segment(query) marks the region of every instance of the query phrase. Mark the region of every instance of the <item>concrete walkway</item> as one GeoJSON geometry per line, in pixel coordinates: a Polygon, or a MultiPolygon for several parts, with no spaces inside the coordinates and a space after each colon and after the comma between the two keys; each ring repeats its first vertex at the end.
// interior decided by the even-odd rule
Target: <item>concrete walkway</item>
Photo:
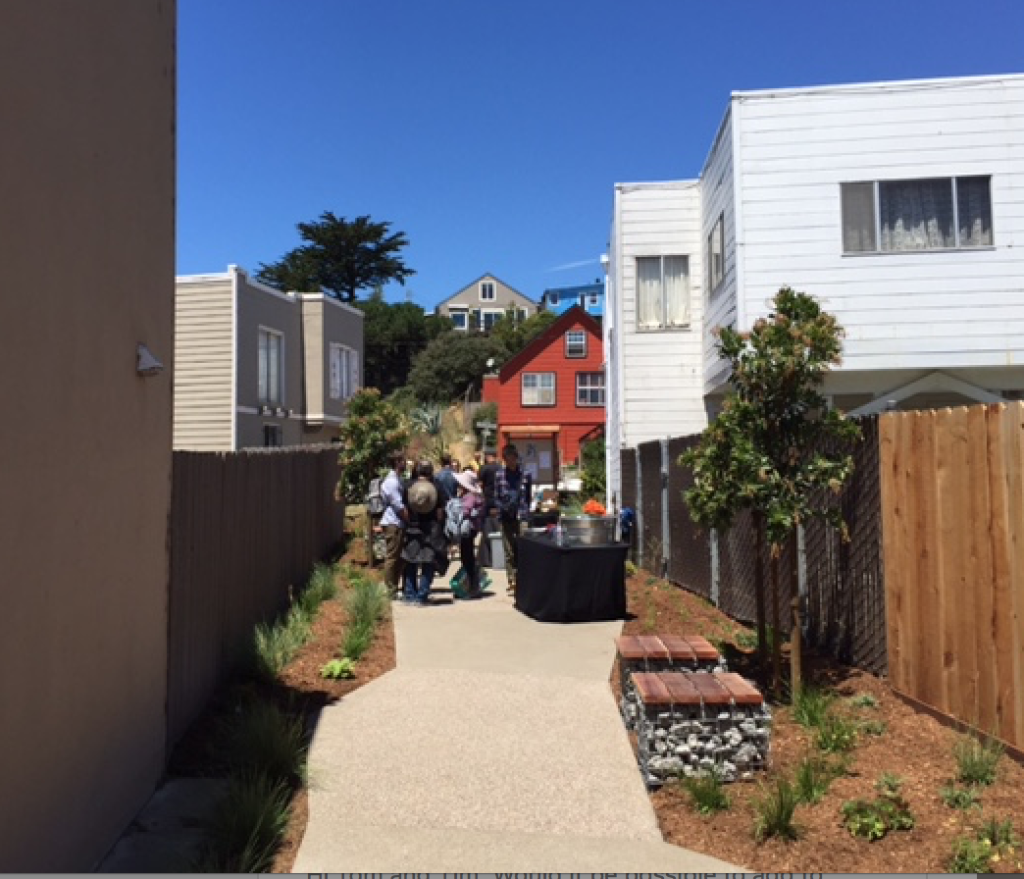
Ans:
{"type": "Polygon", "coordinates": [[[494,594],[480,601],[449,603],[450,593],[437,580],[434,599],[444,602],[424,609],[394,604],[398,668],[323,710],[310,755],[309,825],[292,871],[296,873],[357,872],[656,872],[741,872],[740,868],[663,842],[608,683],[620,623],[557,625],[537,623],[516,612],[506,595],[503,572],[494,571],[494,594]]]}

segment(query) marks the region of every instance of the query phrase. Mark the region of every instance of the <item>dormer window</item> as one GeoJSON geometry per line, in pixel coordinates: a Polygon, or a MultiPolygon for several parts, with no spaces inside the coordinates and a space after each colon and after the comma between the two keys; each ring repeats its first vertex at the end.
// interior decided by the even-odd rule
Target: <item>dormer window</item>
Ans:
{"type": "Polygon", "coordinates": [[[494,301],[496,297],[495,286],[492,281],[481,281],[479,289],[480,301],[494,301]]]}
{"type": "Polygon", "coordinates": [[[586,357],[587,349],[587,340],[585,331],[575,331],[568,331],[565,336],[565,353],[567,358],[582,358],[586,357]]]}

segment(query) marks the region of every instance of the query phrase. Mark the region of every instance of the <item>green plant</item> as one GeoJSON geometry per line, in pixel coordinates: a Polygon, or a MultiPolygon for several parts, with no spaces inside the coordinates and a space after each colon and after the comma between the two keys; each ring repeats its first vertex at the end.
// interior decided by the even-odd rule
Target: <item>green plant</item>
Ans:
{"type": "Polygon", "coordinates": [[[262,772],[251,771],[232,778],[222,803],[207,827],[207,843],[195,867],[197,872],[232,873],[261,873],[269,871],[288,823],[291,792],[287,784],[262,772]]]}
{"type": "Polygon", "coordinates": [[[960,787],[955,784],[946,784],[940,790],[940,796],[947,807],[959,810],[966,810],[978,806],[980,802],[979,794],[976,788],[972,786],[960,787]]]}
{"type": "Polygon", "coordinates": [[[875,788],[882,794],[888,796],[897,796],[903,784],[903,778],[893,773],[883,772],[876,783],[875,788]]]}
{"type": "Polygon", "coordinates": [[[714,770],[707,775],[685,778],[680,782],[688,795],[694,809],[700,814],[709,815],[729,808],[730,800],[725,790],[720,774],[714,770]]]}
{"type": "Polygon", "coordinates": [[[365,388],[356,392],[347,403],[348,416],[340,430],[341,450],[339,457],[342,475],[336,490],[337,497],[349,503],[363,503],[369,483],[385,469],[388,455],[403,448],[410,436],[405,417],[395,407],[381,398],[380,391],[375,388],[365,388]]]}
{"type": "Polygon", "coordinates": [[[880,720],[871,720],[858,723],[857,728],[864,734],[876,737],[883,735],[887,728],[886,724],[880,720]]]}
{"type": "Polygon", "coordinates": [[[323,602],[335,598],[338,590],[336,578],[337,572],[335,567],[318,562],[314,566],[310,579],[301,597],[305,604],[312,605],[313,609],[318,609],[323,602]]]}
{"type": "Polygon", "coordinates": [[[631,577],[636,575],[638,569],[635,563],[629,560],[625,561],[625,573],[627,577],[631,577]]]}
{"type": "Polygon", "coordinates": [[[1004,752],[1003,746],[995,739],[982,740],[973,735],[968,734],[958,738],[953,750],[958,769],[957,780],[965,784],[990,785],[996,780],[998,765],[1004,752]]]}
{"type": "MultiPolygon", "coordinates": [[[[835,698],[831,692],[812,686],[803,686],[795,692],[792,707],[792,714],[794,721],[808,729],[818,729],[823,727],[828,716],[835,698]]],[[[756,645],[756,633],[752,633],[754,637],[756,645]]]]}
{"type": "Polygon", "coordinates": [[[362,620],[351,622],[346,628],[342,639],[341,650],[344,656],[354,661],[361,659],[369,648],[372,642],[374,634],[374,623],[362,620]]]}
{"type": "Polygon", "coordinates": [[[959,874],[965,874],[992,873],[992,859],[995,852],[992,845],[986,840],[972,839],[968,837],[959,837],[954,840],[953,853],[948,863],[948,869],[950,873],[959,874]]]}
{"type": "Polygon", "coordinates": [[[794,778],[794,784],[800,801],[811,804],[819,802],[827,792],[833,780],[841,775],[843,770],[841,764],[831,762],[820,755],[812,754],[804,756],[797,766],[794,778]]]}
{"type": "Polygon", "coordinates": [[[794,814],[800,799],[796,787],[785,777],[777,776],[772,784],[762,787],[760,795],[754,802],[754,834],[756,841],[760,843],[770,838],[775,837],[785,840],[796,840],[802,831],[794,821],[794,814]]]}
{"type": "Polygon", "coordinates": [[[744,650],[754,650],[757,646],[757,634],[755,631],[743,630],[739,630],[733,637],[733,641],[736,646],[744,650]]]}
{"type": "Polygon", "coordinates": [[[347,657],[339,659],[333,659],[326,663],[321,669],[321,676],[327,679],[350,679],[355,677],[355,662],[350,658],[347,657]]]}
{"type": "Polygon", "coordinates": [[[258,623],[254,630],[253,643],[253,670],[256,677],[268,683],[273,683],[303,642],[296,640],[296,632],[286,626],[278,624],[258,623]]]}
{"type": "Polygon", "coordinates": [[[346,606],[351,620],[355,622],[363,622],[375,624],[386,616],[390,603],[388,591],[382,582],[360,576],[353,579],[351,589],[346,598],[346,606]]]}
{"type": "Polygon", "coordinates": [[[855,707],[866,708],[877,708],[879,704],[877,698],[870,694],[857,694],[849,700],[851,705],[855,707]]]}
{"type": "Polygon", "coordinates": [[[845,802],[841,809],[845,825],[852,835],[863,837],[871,841],[882,839],[889,831],[911,829],[915,822],[907,802],[897,794],[885,794],[870,801],[861,799],[845,802]]]}
{"type": "Polygon", "coordinates": [[[258,771],[273,779],[291,783],[299,782],[304,778],[307,750],[306,735],[302,720],[283,711],[271,702],[256,700],[243,707],[239,713],[225,721],[225,737],[230,765],[241,772],[258,771]]]}
{"type": "Polygon", "coordinates": [[[1020,840],[1014,830],[1012,823],[1009,819],[1001,820],[990,816],[982,821],[978,831],[978,839],[987,842],[997,848],[1015,848],[1020,846],[1020,840]]]}
{"type": "Polygon", "coordinates": [[[841,753],[849,751],[856,745],[857,735],[856,725],[847,718],[831,712],[826,714],[818,727],[815,739],[815,743],[819,750],[829,753],[841,753]]]}

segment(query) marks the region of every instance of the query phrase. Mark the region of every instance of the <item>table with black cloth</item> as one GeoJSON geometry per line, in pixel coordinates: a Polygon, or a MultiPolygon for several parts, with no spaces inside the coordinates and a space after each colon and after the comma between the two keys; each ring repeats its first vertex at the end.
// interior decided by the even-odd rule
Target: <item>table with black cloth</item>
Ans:
{"type": "Polygon", "coordinates": [[[548,622],[575,622],[621,620],[626,616],[625,565],[628,547],[625,543],[593,545],[558,545],[548,536],[524,535],[518,539],[518,567],[516,597],[516,609],[536,620],[548,622]]]}

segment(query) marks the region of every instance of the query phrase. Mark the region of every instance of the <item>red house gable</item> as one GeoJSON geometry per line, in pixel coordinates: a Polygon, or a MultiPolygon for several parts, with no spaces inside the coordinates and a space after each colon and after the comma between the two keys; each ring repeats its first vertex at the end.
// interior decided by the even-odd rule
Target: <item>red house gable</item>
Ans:
{"type": "Polygon", "coordinates": [[[484,381],[484,400],[497,402],[499,411],[498,444],[513,443],[518,447],[524,466],[534,472],[536,483],[557,483],[559,465],[578,461],[582,438],[602,432],[605,424],[603,354],[601,325],[578,305],[567,311],[537,338],[505,364],[498,376],[484,381]]]}

